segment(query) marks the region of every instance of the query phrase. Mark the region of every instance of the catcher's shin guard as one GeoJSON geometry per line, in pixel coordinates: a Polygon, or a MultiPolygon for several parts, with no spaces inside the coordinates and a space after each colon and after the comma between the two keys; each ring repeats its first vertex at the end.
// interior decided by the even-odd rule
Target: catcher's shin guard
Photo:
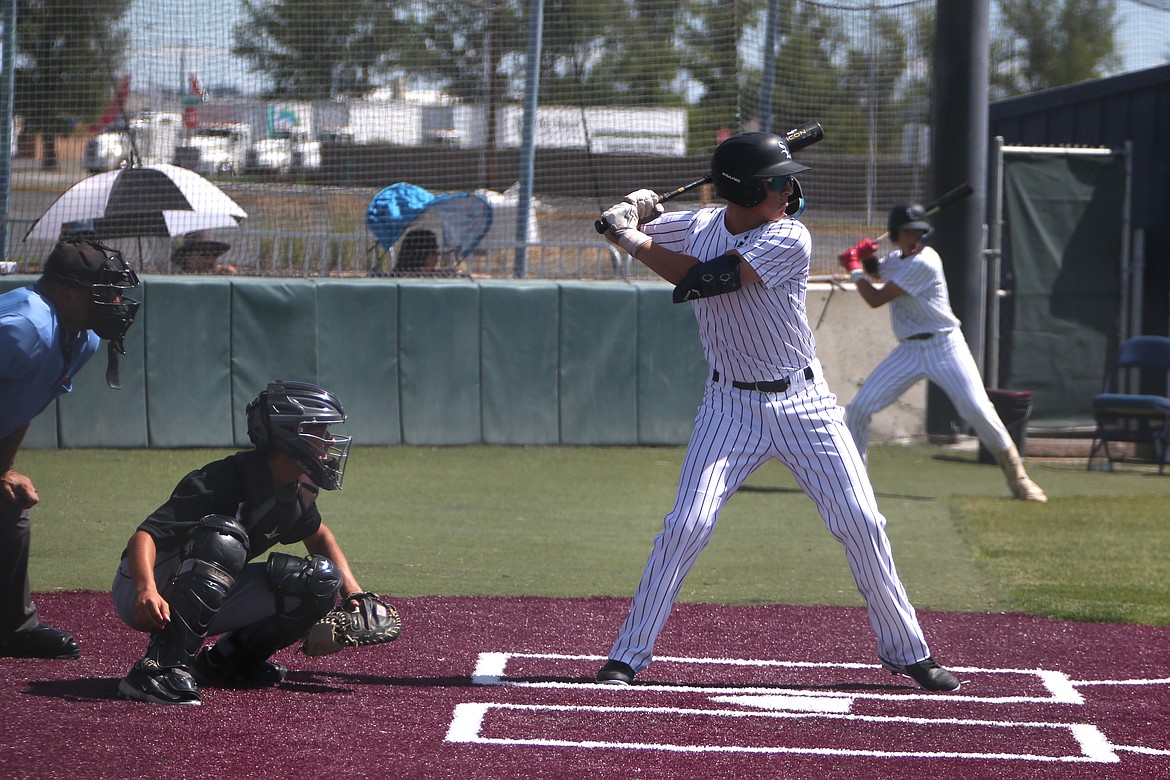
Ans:
{"type": "Polygon", "coordinates": [[[249,544],[246,531],[234,518],[224,515],[209,515],[200,520],[200,525],[184,549],[179,569],[162,594],[170,605],[171,619],[167,626],[152,635],[146,656],[162,667],[189,667],[202,644],[212,620],[223,604],[247,558],[249,544]]]}
{"type": "Polygon", "coordinates": [[[270,619],[236,630],[227,639],[234,651],[230,657],[238,670],[258,665],[279,650],[292,644],[302,637],[310,627],[329,612],[337,600],[342,579],[335,565],[327,557],[316,555],[300,558],[287,554],[273,552],[268,559],[269,584],[276,597],[276,614],[270,619]]]}

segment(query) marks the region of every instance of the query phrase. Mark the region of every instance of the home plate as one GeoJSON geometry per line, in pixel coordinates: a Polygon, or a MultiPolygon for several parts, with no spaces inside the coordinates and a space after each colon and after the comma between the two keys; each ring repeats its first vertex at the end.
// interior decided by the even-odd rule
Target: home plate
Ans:
{"type": "Polygon", "coordinates": [[[745,695],[743,696],[722,696],[710,697],[714,702],[744,706],[767,710],[844,714],[850,711],[853,699],[838,697],[789,696],[783,695],[745,695]]]}

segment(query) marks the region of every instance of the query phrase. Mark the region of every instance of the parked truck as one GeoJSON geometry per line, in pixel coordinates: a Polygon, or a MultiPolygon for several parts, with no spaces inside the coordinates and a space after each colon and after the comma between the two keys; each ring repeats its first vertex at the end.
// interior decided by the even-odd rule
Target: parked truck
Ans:
{"type": "Polygon", "coordinates": [[[118,169],[135,163],[144,164],[171,163],[174,159],[182,127],[182,120],[180,114],[161,112],[145,112],[136,116],[123,125],[94,135],[88,139],[82,158],[83,167],[89,172],[94,173],[118,169]]]}
{"type": "Polygon", "coordinates": [[[319,168],[321,164],[320,142],[309,138],[306,133],[296,130],[287,130],[272,132],[269,137],[253,142],[248,161],[248,171],[260,173],[286,174],[319,168]]]}
{"type": "Polygon", "coordinates": [[[177,164],[191,169],[205,176],[222,174],[238,175],[244,173],[251,144],[251,129],[247,124],[238,122],[224,122],[199,125],[180,141],[176,151],[175,160],[177,164]]]}

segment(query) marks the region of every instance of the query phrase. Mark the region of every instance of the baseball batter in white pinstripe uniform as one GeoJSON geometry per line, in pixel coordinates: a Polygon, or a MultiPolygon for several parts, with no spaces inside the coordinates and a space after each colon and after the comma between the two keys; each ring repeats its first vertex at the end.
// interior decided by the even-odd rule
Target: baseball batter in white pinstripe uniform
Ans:
{"type": "Polygon", "coordinates": [[[926,378],[941,388],[998,462],[1015,499],[1046,502],[1046,493],[1027,476],[1019,452],[985,391],[983,381],[950,304],[941,258],[934,249],[922,244],[931,229],[923,206],[902,202],[891,209],[887,228],[896,248],[879,261],[874,258],[876,244],[867,238],[840,255],[840,261],[851,273],[860,295],[873,308],[889,304],[891,325],[899,344],[872,372],[846,409],[847,424],[860,453],[866,453],[871,416],[893,403],[915,383],[926,378]],[[882,284],[873,285],[862,266],[866,266],[882,284]]]}
{"type": "Polygon", "coordinates": [[[783,138],[769,133],[750,133],[732,137],[719,146],[712,159],[713,184],[728,206],[664,214],[653,191],[639,190],[604,214],[613,241],[675,286],[675,302],[692,301],[705,354],[712,370],[683,464],[677,499],[654,543],[629,613],[596,680],[626,685],[651,662],[654,644],[667,619],[685,577],[708,542],[723,506],[746,479],[770,458],[785,464],[817,507],[830,533],[843,545],[857,585],[865,599],[879,657],[889,671],[910,676],[926,690],[957,690],[960,681],[935,662],[896,571],[881,515],[863,463],[844,424],[843,412],[824,380],[804,307],[812,243],[807,228],[794,218],[804,208],[800,185],[791,175],[809,168],[793,161],[783,138]]]}

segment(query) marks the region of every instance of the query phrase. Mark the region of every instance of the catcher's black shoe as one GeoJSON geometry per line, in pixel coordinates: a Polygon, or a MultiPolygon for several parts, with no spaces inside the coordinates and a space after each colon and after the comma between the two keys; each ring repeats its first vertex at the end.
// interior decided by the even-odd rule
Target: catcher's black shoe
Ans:
{"type": "Polygon", "coordinates": [[[251,666],[241,668],[229,658],[225,658],[213,647],[205,647],[200,650],[195,659],[192,672],[200,684],[224,688],[242,688],[265,687],[276,685],[283,681],[288,671],[287,667],[270,659],[251,666]]]}
{"type": "Polygon", "coordinates": [[[190,673],[184,667],[163,667],[152,659],[144,658],[137,662],[119,684],[118,689],[119,698],[141,702],[184,705],[201,705],[201,698],[197,683],[190,673]]]}
{"type": "Polygon", "coordinates": [[[931,656],[921,661],[903,666],[881,659],[881,665],[895,675],[904,675],[910,677],[924,689],[930,691],[954,691],[960,689],[960,682],[951,672],[937,664],[931,656]]]}
{"type": "Polygon", "coordinates": [[[15,632],[0,642],[0,657],[54,659],[78,659],[81,653],[79,645],[72,635],[41,623],[30,630],[15,632]]]}
{"type": "Polygon", "coordinates": [[[617,685],[631,685],[634,679],[635,673],[631,666],[623,662],[611,659],[609,659],[599,670],[596,675],[596,681],[599,683],[617,685]]]}

